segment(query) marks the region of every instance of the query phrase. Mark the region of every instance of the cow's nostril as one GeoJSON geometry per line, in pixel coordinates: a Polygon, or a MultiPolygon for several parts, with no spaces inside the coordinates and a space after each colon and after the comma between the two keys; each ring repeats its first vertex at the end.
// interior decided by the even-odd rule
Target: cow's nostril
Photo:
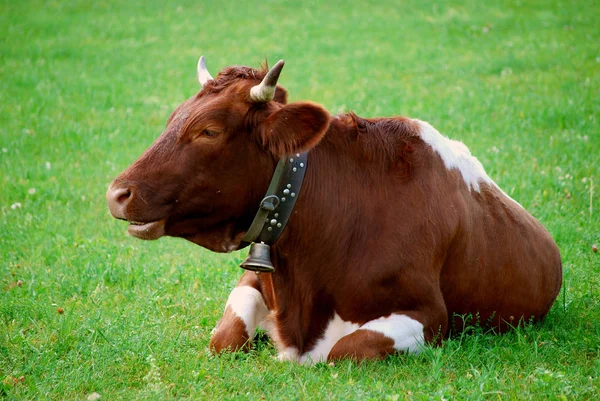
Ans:
{"type": "Polygon", "coordinates": [[[107,201],[111,214],[116,218],[125,218],[125,210],[128,203],[132,197],[132,190],[130,187],[120,188],[111,186],[108,190],[106,196],[107,201]]]}
{"type": "Polygon", "coordinates": [[[106,197],[117,204],[121,205],[127,202],[133,193],[129,187],[123,188],[114,188],[110,187],[106,197]]]}
{"type": "Polygon", "coordinates": [[[126,202],[127,202],[131,195],[131,191],[128,189],[127,189],[121,194],[117,194],[116,201],[118,204],[122,204],[126,202]]]}

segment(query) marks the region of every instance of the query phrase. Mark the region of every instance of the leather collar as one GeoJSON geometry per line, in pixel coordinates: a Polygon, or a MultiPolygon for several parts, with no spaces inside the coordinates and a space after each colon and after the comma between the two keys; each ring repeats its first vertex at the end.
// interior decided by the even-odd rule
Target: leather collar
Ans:
{"type": "Polygon", "coordinates": [[[280,159],[274,173],[268,189],[260,204],[259,209],[250,227],[242,240],[243,243],[259,242],[269,245],[273,245],[277,240],[285,228],[288,220],[292,213],[301,189],[307,165],[308,153],[300,153],[280,159]]]}

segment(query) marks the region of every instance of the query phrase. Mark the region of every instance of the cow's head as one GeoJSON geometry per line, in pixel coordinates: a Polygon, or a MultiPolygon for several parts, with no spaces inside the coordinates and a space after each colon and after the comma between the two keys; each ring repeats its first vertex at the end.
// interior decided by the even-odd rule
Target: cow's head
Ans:
{"type": "Polygon", "coordinates": [[[211,250],[225,252],[237,249],[256,212],[261,199],[265,192],[278,159],[287,155],[308,150],[315,146],[325,133],[330,123],[330,114],[319,105],[303,102],[286,104],[287,91],[276,84],[284,62],[279,62],[269,71],[237,66],[225,68],[213,79],[208,72],[201,56],[198,66],[198,78],[202,87],[201,91],[180,105],[169,117],[164,132],[133,164],[112,182],[106,195],[111,215],[129,222],[128,233],[138,238],[150,240],[166,235],[185,238],[211,250]]]}

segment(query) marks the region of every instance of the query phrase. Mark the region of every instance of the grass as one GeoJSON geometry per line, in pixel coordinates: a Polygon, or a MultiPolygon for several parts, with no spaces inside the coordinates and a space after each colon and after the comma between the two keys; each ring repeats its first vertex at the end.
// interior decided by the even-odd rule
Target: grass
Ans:
{"type": "Polygon", "coordinates": [[[263,1],[241,6],[233,2],[163,1],[4,1],[0,4],[0,399],[84,400],[96,392],[105,400],[236,399],[358,399],[362,400],[445,399],[598,399],[600,395],[600,255],[591,251],[592,243],[600,244],[600,38],[598,1],[427,1],[288,2],[263,1]],[[427,120],[448,136],[464,141],[500,186],[540,220],[557,240],[564,262],[564,289],[545,322],[496,337],[476,328],[418,356],[396,355],[381,362],[321,364],[311,368],[273,361],[275,350],[263,339],[250,354],[208,355],[209,335],[240,272],[237,266],[245,254],[217,255],[176,238],[147,243],[125,236],[125,226],[109,217],[103,196],[109,182],[144,150],[161,131],[172,108],[198,90],[194,62],[203,53],[213,74],[227,64],[257,65],[265,57],[287,60],[281,79],[292,100],[309,99],[324,105],[334,113],[351,109],[361,116],[406,115],[427,120]]]}

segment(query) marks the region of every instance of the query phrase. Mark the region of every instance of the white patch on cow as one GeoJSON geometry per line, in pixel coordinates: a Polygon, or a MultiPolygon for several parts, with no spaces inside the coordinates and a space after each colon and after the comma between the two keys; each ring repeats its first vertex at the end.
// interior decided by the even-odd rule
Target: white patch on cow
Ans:
{"type": "Polygon", "coordinates": [[[226,252],[229,253],[234,251],[238,249],[239,245],[240,244],[233,244],[233,243],[226,246],[226,252]]]}
{"type": "Polygon", "coordinates": [[[313,349],[300,356],[299,361],[300,363],[309,365],[315,363],[321,362],[326,360],[329,353],[335,344],[343,337],[355,331],[359,328],[358,324],[345,321],[336,313],[332,319],[329,322],[324,332],[322,337],[318,340],[313,349]]]}
{"type": "Polygon", "coordinates": [[[405,315],[397,314],[393,314],[370,321],[361,326],[355,323],[344,321],[336,312],[333,317],[329,322],[323,334],[311,350],[299,356],[297,347],[286,347],[280,350],[276,358],[280,361],[292,361],[307,365],[311,365],[320,362],[326,361],[329,354],[334,345],[342,338],[359,330],[369,330],[375,332],[380,333],[394,341],[394,349],[400,351],[411,353],[419,353],[424,343],[424,326],[419,322],[405,315]]]}
{"type": "Polygon", "coordinates": [[[450,139],[442,135],[433,127],[429,123],[415,119],[414,121],[420,126],[420,136],[423,141],[430,145],[435,152],[440,156],[445,166],[448,170],[455,169],[459,170],[469,190],[473,189],[478,192],[480,191],[479,182],[481,181],[493,184],[493,182],[485,171],[482,165],[476,157],[472,156],[468,148],[461,142],[450,139]]]}
{"type": "Polygon", "coordinates": [[[368,322],[359,328],[359,330],[369,330],[383,334],[394,341],[394,350],[418,354],[424,343],[424,326],[419,322],[405,315],[399,314],[391,314],[390,316],[379,318],[368,322]]]}
{"type": "Polygon", "coordinates": [[[269,312],[267,316],[259,323],[258,327],[262,330],[266,331],[268,333],[269,337],[274,338],[276,331],[275,316],[273,312],[269,312]]]}
{"type": "Polygon", "coordinates": [[[480,181],[496,188],[507,198],[523,209],[522,205],[507,194],[487,175],[481,163],[476,157],[472,156],[468,148],[461,142],[449,139],[441,134],[433,127],[429,123],[416,119],[414,121],[420,126],[420,136],[423,141],[430,145],[443,161],[445,166],[449,170],[455,168],[459,170],[463,178],[469,189],[473,188],[476,192],[480,192],[480,181]]]}
{"type": "Polygon", "coordinates": [[[250,339],[254,337],[257,326],[266,318],[269,313],[269,311],[260,292],[254,288],[249,286],[240,286],[235,288],[234,288],[230,294],[225,309],[228,305],[232,309],[233,313],[243,321],[246,327],[246,331],[250,339]]]}
{"type": "Polygon", "coordinates": [[[293,347],[287,347],[278,353],[277,358],[278,360],[283,362],[287,361],[296,362],[299,360],[298,352],[297,348],[293,347]]]}

